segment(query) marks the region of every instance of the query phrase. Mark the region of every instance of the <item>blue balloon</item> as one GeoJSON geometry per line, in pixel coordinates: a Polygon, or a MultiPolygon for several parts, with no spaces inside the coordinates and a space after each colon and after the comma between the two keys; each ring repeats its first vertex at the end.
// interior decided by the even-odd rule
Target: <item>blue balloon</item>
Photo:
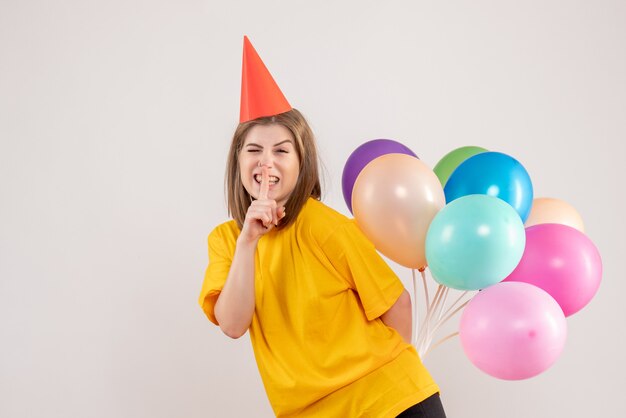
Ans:
{"type": "Polygon", "coordinates": [[[533,199],[533,189],[530,177],[525,168],[514,158],[505,154],[497,152],[485,152],[468,158],[454,170],[444,188],[447,204],[460,197],[475,194],[489,195],[500,199],[508,203],[517,211],[523,222],[529,217],[533,199]]]}
{"type": "Polygon", "coordinates": [[[428,229],[425,244],[425,252],[428,265],[435,281],[449,287],[462,290],[479,290],[502,281],[512,272],[521,260],[525,248],[526,238],[524,226],[517,212],[509,205],[498,198],[482,195],[470,195],[455,200],[446,206],[435,216],[428,229]]]}

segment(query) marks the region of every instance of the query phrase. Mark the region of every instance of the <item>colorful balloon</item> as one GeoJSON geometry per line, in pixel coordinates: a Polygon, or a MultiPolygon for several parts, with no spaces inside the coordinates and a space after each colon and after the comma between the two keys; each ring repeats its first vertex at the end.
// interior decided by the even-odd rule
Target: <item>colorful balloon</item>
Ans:
{"type": "Polygon", "coordinates": [[[584,224],[582,218],[573,206],[562,200],[551,198],[534,198],[529,216],[524,225],[527,227],[540,224],[553,223],[561,224],[570,226],[584,233],[584,224]]]}
{"type": "Polygon", "coordinates": [[[515,269],[505,280],[513,282],[525,282],[538,286],[547,292],[558,302],[566,317],[576,313],[589,303],[596,293],[600,285],[602,273],[602,262],[599,252],[591,240],[583,233],[569,226],[557,224],[541,224],[526,228],[526,246],[521,260],[515,269]]]}
{"type": "Polygon", "coordinates": [[[445,198],[439,180],[429,167],[417,158],[404,154],[387,154],[374,159],[362,170],[355,183],[352,194],[352,205],[356,221],[364,233],[381,253],[405,267],[420,269],[426,267],[425,246],[425,239],[429,224],[438,211],[445,205],[445,198]]]}
{"type": "Polygon", "coordinates": [[[426,259],[434,279],[439,283],[452,288],[463,290],[478,290],[499,282],[512,272],[522,256],[525,243],[524,227],[517,212],[509,205],[498,198],[482,195],[470,195],[455,200],[444,207],[432,221],[426,237],[426,259]]]}
{"type": "Polygon", "coordinates": [[[524,283],[505,282],[496,284],[476,294],[464,310],[460,320],[459,335],[464,352],[472,363],[482,371],[497,378],[508,380],[518,380],[530,378],[539,374],[551,367],[561,354],[567,337],[567,325],[563,313],[554,299],[540,288],[524,283]]]}
{"type": "Polygon", "coordinates": [[[510,204],[519,214],[523,223],[527,219],[532,205],[533,195],[533,189],[531,180],[525,168],[515,159],[505,154],[496,152],[485,152],[470,157],[458,166],[451,175],[444,188],[447,204],[460,197],[473,194],[482,194],[497,197],[510,204]]]}
{"type": "Polygon", "coordinates": [[[377,139],[366,142],[352,152],[345,164],[342,177],[342,188],[344,199],[351,213],[353,213],[352,204],[352,196],[354,184],[360,173],[367,164],[376,158],[384,155],[393,153],[410,155],[416,158],[417,157],[409,148],[398,142],[388,139],[377,139]]]}
{"type": "Polygon", "coordinates": [[[444,187],[453,171],[464,161],[473,156],[488,150],[475,146],[464,146],[454,150],[445,155],[436,165],[433,170],[444,187]]]}

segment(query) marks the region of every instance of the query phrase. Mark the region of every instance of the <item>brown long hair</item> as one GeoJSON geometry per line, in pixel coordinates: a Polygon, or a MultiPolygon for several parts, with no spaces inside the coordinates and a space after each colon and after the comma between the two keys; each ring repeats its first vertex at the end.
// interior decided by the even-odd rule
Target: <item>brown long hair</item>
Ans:
{"type": "Polygon", "coordinates": [[[299,159],[299,174],[297,182],[285,205],[286,215],[277,227],[283,228],[289,225],[294,221],[309,197],[321,200],[321,189],[319,177],[318,158],[314,135],[304,116],[296,108],[289,111],[273,116],[259,118],[239,124],[233,136],[228,156],[225,180],[229,215],[234,219],[241,230],[248,208],[253,200],[242,184],[238,158],[249,130],[256,125],[263,125],[278,124],[289,130],[295,139],[295,146],[299,159]]]}

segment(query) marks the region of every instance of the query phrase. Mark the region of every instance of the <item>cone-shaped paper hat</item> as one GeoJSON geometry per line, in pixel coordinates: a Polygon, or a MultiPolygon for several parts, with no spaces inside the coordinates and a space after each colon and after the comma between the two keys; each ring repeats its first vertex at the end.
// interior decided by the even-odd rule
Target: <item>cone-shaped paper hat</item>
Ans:
{"type": "Polygon", "coordinates": [[[240,123],[252,120],[260,117],[276,115],[291,110],[292,108],[281,91],[252,45],[245,35],[244,40],[242,71],[241,101],[240,106],[240,123]]]}

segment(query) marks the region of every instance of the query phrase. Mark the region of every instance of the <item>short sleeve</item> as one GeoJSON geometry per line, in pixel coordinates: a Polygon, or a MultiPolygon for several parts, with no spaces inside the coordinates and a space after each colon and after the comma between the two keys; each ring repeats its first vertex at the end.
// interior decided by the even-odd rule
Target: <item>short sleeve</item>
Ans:
{"type": "Polygon", "coordinates": [[[215,324],[219,325],[214,313],[215,304],[224,285],[228,275],[232,261],[232,254],[229,250],[228,242],[223,230],[218,227],[212,231],[208,238],[208,251],[209,263],[206,270],[201,292],[199,299],[199,303],[208,319],[215,324]]]}
{"type": "Polygon", "coordinates": [[[329,236],[322,245],[323,250],[335,268],[348,282],[351,288],[357,292],[368,320],[372,320],[380,316],[392,307],[404,290],[404,286],[398,277],[377,252],[374,246],[364,235],[353,220],[342,225],[329,236]]]}

